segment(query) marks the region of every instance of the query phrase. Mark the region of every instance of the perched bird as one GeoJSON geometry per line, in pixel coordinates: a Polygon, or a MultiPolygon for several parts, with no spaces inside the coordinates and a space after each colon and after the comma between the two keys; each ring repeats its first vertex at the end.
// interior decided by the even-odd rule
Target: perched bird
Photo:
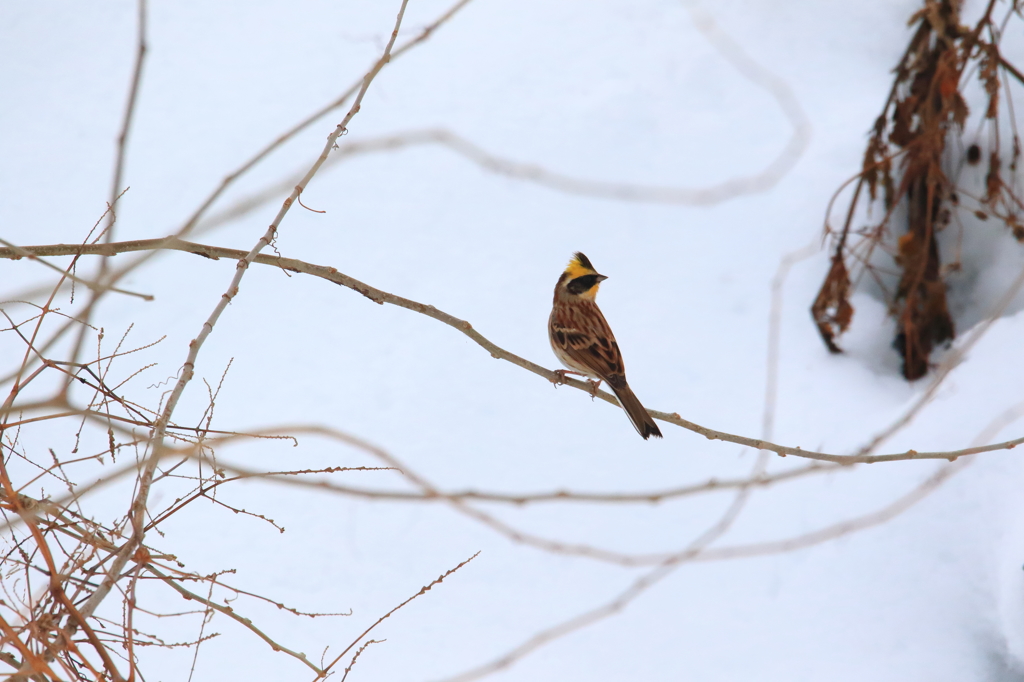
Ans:
{"type": "MultiPolygon", "coordinates": [[[[659,428],[627,384],[622,357],[614,335],[595,301],[600,283],[608,277],[596,272],[588,258],[578,251],[559,278],[554,291],[553,307],[549,320],[549,338],[554,352],[561,363],[574,373],[598,379],[594,391],[602,380],[610,386],[636,429],[645,440],[651,436],[662,437],[659,428]]],[[[564,379],[566,370],[558,370],[564,379]]]]}

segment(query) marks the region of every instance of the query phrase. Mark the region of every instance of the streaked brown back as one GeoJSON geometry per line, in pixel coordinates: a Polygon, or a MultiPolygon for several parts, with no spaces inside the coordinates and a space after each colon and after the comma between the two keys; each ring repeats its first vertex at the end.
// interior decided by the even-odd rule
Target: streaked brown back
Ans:
{"type": "Polygon", "coordinates": [[[576,299],[571,305],[554,305],[550,320],[552,344],[557,346],[576,364],[589,369],[595,375],[607,381],[612,376],[625,376],[624,363],[618,346],[608,324],[600,310],[594,302],[576,299]]]}

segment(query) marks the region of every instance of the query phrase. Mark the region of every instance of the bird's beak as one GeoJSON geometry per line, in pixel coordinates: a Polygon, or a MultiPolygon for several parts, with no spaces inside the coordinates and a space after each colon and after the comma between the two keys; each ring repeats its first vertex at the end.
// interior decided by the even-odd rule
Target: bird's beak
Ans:
{"type": "Polygon", "coordinates": [[[603,275],[597,274],[596,276],[598,284],[599,283],[607,279],[608,279],[608,277],[603,275]]]}

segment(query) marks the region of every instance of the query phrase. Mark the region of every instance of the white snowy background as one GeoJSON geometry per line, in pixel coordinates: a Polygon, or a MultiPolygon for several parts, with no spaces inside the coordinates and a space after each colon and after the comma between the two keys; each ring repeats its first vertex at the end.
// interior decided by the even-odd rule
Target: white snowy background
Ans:
{"type": "MultiPolygon", "coordinates": [[[[555,369],[545,330],[553,284],[573,250],[583,250],[608,279],[598,299],[624,350],[630,382],[642,402],[712,428],[756,437],[762,434],[772,282],[782,257],[819,239],[829,197],[860,165],[866,133],[885,100],[917,1],[722,1],[694,7],[668,0],[474,0],[426,42],[388,65],[373,84],[343,143],[441,127],[496,156],[589,180],[699,189],[761,173],[791,142],[793,123],[765,84],[766,73],[790,90],[806,120],[807,147],[775,185],[703,206],[580,196],[489,171],[443,146],[428,144],[351,157],[321,171],[302,198],[324,214],[292,209],[275,244],[282,255],[324,265],[460,317],[503,348],[555,369]],[[713,43],[694,17],[712,17],[724,39],[713,43]]],[[[493,675],[494,680],[1024,680],[1024,471],[1019,450],[983,454],[916,505],[884,524],[799,550],[753,558],[684,563],[617,614],[547,644],[493,675]]],[[[214,383],[234,358],[216,407],[214,427],[229,430],[300,424],[323,424],[374,443],[444,490],[641,492],[747,474],[758,454],[663,424],[664,441],[642,442],[617,408],[494,359],[454,329],[318,279],[253,266],[202,352],[177,419],[196,424],[208,398],[198,378],[214,383]]],[[[326,645],[336,654],[368,625],[444,571],[479,551],[477,559],[385,621],[350,675],[351,680],[439,680],[488,664],[542,631],[609,602],[649,569],[542,551],[512,541],[442,503],[373,502],[266,483],[224,486],[221,499],[272,518],[287,532],[212,505],[192,504],[151,539],[200,574],[232,568],[231,583],[305,611],[348,612],[350,617],[304,619],[244,598],[232,604],[278,641],[317,660],[326,645]]],[[[128,155],[116,239],[142,239],[173,234],[222,179],[269,141],[356,82],[379,54],[393,26],[397,1],[192,2],[149,3],[148,55],[128,155]]],[[[105,208],[135,46],[135,2],[14,2],[0,3],[0,236],[23,245],[80,241],[105,208]]],[[[774,442],[843,454],[853,452],[904,414],[929,386],[902,380],[882,302],[860,293],[845,356],[828,355],[807,312],[827,268],[826,252],[795,263],[783,287],[774,442]]],[[[110,295],[95,317],[110,337],[147,343],[168,335],[144,360],[161,363],[128,385],[133,398],[155,405],[235,271],[234,264],[170,251],[134,273],[121,286],[156,295],[155,303],[110,295]]],[[[942,384],[935,399],[880,451],[955,449],[968,446],[998,417],[1024,399],[1023,317],[1012,305],[942,384]]],[[[948,463],[875,464],[758,489],[719,548],[790,538],[883,508],[948,463]]],[[[727,493],[652,504],[479,505],[508,524],[546,538],[639,554],[678,551],[712,525],[733,498],[727,493]]],[[[310,671],[219,615],[206,628],[222,634],[201,647],[192,680],[310,679],[310,671]]],[[[379,464],[365,453],[328,439],[302,436],[297,447],[278,441],[225,446],[218,456],[249,468],[286,469],[379,464]]],[[[213,211],[309,166],[344,111],[334,111],[265,160],[218,202],[213,211]]],[[[1002,239],[1000,268],[959,284],[961,341],[1022,266],[1017,243],[1002,239]]],[[[286,193],[195,239],[247,251],[263,233],[286,193]]],[[[148,680],[186,680],[192,651],[143,651],[148,680]]],[[[4,297],[50,276],[34,263],[2,261],[4,297]]],[[[411,0],[399,44],[448,8],[440,0],[411,0]]],[[[132,495],[128,484],[107,489],[89,504],[96,515],[123,513],[132,495]]],[[[409,490],[396,473],[335,475],[338,484],[409,490]]],[[[198,636],[200,618],[140,623],[179,642],[198,636]]],[[[149,605],[171,611],[189,607],[177,595],[153,585],[149,605]]],[[[1010,35],[1005,54],[1022,65],[1024,40],[1010,35]]],[[[53,434],[37,442],[67,450],[71,435],[53,434]]],[[[772,456],[770,472],[804,464],[772,456]]],[[[987,440],[1019,436],[1018,421],[987,440]]]]}

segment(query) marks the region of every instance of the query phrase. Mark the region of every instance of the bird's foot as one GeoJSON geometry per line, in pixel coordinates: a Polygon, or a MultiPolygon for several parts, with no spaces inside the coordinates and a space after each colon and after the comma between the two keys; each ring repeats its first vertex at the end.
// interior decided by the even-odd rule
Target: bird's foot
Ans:
{"type": "Polygon", "coordinates": [[[554,370],[553,372],[558,378],[552,381],[553,385],[557,388],[558,385],[564,385],[566,382],[567,375],[571,374],[583,377],[587,377],[583,373],[562,369],[559,370],[554,370]]]}
{"type": "Polygon", "coordinates": [[[603,380],[599,379],[595,381],[595,380],[587,378],[587,381],[590,385],[590,392],[592,399],[592,401],[596,398],[597,392],[603,380]]]}

